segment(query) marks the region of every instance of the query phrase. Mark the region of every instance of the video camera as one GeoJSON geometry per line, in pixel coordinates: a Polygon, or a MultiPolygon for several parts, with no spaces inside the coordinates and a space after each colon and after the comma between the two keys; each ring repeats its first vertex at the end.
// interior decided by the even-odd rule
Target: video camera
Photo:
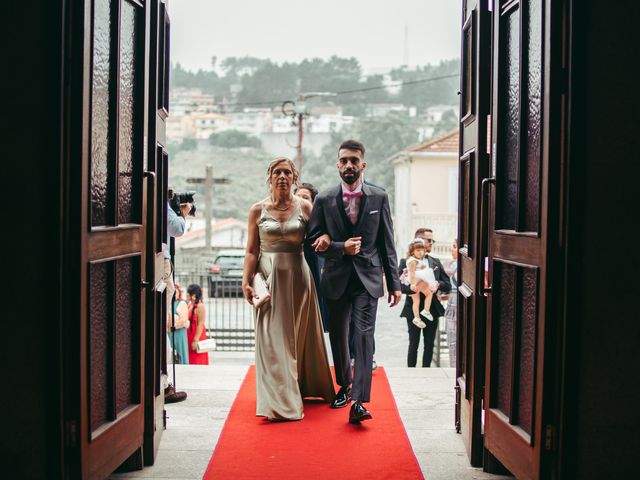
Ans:
{"type": "Polygon", "coordinates": [[[168,191],[168,196],[169,204],[172,209],[178,216],[182,216],[181,204],[189,203],[192,205],[188,215],[195,216],[196,211],[196,207],[194,199],[195,191],[179,192],[174,192],[171,188],[168,191]]]}

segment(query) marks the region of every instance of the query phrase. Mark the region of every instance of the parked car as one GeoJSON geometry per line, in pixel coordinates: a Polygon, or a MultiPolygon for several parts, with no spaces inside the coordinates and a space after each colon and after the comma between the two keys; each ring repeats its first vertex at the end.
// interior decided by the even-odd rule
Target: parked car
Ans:
{"type": "Polygon", "coordinates": [[[244,250],[221,250],[215,259],[213,264],[209,269],[209,297],[242,296],[242,279],[244,258],[245,254],[244,250]]]}

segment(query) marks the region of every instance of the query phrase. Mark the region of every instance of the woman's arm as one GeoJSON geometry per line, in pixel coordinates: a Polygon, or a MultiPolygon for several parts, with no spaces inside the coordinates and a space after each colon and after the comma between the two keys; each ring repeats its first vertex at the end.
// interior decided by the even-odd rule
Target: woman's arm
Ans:
{"type": "MultiPolygon", "coordinates": [[[[316,252],[323,252],[327,250],[331,243],[331,239],[329,235],[325,233],[318,238],[314,244],[316,247],[316,252]]],[[[308,221],[311,215],[313,208],[313,204],[307,200],[301,198],[301,209],[304,219],[308,221]]]]}
{"type": "Polygon", "coordinates": [[[262,208],[262,204],[258,203],[252,206],[249,212],[248,225],[248,237],[244,260],[242,284],[242,288],[245,299],[252,305],[255,294],[251,286],[252,281],[256,270],[260,249],[260,240],[259,235],[258,222],[262,208]]]}
{"type": "Polygon", "coordinates": [[[196,311],[197,325],[195,335],[191,345],[192,350],[197,350],[197,344],[203,332],[205,327],[206,315],[206,311],[203,303],[202,302],[197,305],[196,311]]]}
{"type": "Polygon", "coordinates": [[[176,328],[185,328],[189,326],[188,313],[188,309],[187,304],[183,301],[179,301],[176,312],[176,318],[175,322],[176,328]]]}

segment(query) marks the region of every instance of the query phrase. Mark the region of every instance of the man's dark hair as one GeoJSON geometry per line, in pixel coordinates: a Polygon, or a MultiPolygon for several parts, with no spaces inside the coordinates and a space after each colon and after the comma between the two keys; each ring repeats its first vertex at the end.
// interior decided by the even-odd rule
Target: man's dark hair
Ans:
{"type": "Polygon", "coordinates": [[[433,230],[428,228],[427,228],[422,227],[417,229],[414,235],[414,238],[420,237],[423,234],[427,232],[433,233],[433,230]]]}
{"type": "Polygon", "coordinates": [[[311,183],[307,183],[303,182],[297,186],[296,191],[297,191],[301,189],[305,189],[309,191],[310,192],[312,201],[313,201],[318,193],[318,191],[311,183]]]}
{"type": "Polygon", "coordinates": [[[345,149],[359,151],[361,152],[364,157],[365,153],[365,148],[363,144],[356,140],[351,139],[343,141],[338,150],[345,149]]]}

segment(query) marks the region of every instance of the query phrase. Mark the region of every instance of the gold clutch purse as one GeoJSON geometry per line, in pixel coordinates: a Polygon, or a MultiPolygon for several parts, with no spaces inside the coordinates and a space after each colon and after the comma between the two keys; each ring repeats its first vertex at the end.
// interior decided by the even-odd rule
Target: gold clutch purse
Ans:
{"type": "Polygon", "coordinates": [[[255,296],[253,300],[253,304],[256,308],[260,308],[264,304],[269,301],[271,297],[268,286],[264,278],[260,273],[256,273],[253,278],[252,283],[252,287],[254,291],[255,296]]]}

